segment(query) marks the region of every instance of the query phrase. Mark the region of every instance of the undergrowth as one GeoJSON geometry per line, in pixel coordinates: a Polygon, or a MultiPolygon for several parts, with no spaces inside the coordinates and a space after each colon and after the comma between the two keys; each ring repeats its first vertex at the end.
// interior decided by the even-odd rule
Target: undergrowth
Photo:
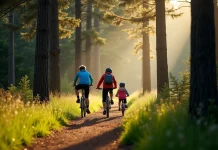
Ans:
{"type": "Polygon", "coordinates": [[[136,100],[130,106],[127,110],[123,120],[123,132],[120,138],[122,144],[129,145],[133,145],[133,148],[137,150],[185,150],[209,150],[218,148],[218,125],[212,122],[202,121],[203,119],[191,120],[188,113],[189,100],[188,102],[189,92],[189,71],[184,71],[179,79],[170,74],[170,80],[171,84],[169,88],[165,89],[163,94],[161,98],[157,100],[156,92],[147,93],[136,100]]]}
{"type": "MultiPolygon", "coordinates": [[[[61,125],[67,125],[69,121],[80,115],[80,111],[79,104],[76,103],[76,96],[67,94],[63,95],[59,98],[51,95],[49,104],[40,104],[32,102],[32,98],[30,94],[32,92],[29,88],[28,78],[23,78],[20,83],[18,87],[12,86],[6,91],[0,88],[0,119],[1,117],[0,126],[0,149],[3,150],[19,149],[23,146],[30,145],[34,137],[40,137],[47,136],[51,131],[60,129],[61,125]]],[[[101,105],[101,96],[90,95],[91,102],[90,103],[90,111],[94,112],[100,109],[101,105]]]]}

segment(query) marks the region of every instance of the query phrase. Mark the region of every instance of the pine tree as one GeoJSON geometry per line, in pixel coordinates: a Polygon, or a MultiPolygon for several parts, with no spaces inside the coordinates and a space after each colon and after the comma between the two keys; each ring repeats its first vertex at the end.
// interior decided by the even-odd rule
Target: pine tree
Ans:
{"type": "Polygon", "coordinates": [[[50,37],[50,50],[49,67],[49,88],[50,92],[54,93],[60,93],[60,62],[59,57],[60,53],[59,42],[59,28],[58,11],[58,0],[52,0],[51,3],[51,15],[50,13],[51,19],[51,24],[50,22],[51,32],[52,30],[50,37]]]}
{"type": "MultiPolygon", "coordinates": [[[[92,60],[93,64],[92,71],[91,71],[93,74],[93,78],[94,80],[98,80],[100,77],[100,45],[97,43],[95,43],[93,47],[92,58],[93,58],[92,60]]],[[[98,17],[96,15],[94,18],[94,27],[97,33],[98,32],[99,34],[100,30],[100,22],[98,17]]],[[[98,14],[99,13],[99,9],[97,8],[94,9],[95,14],[98,14]]]]}
{"type": "Polygon", "coordinates": [[[164,86],[168,86],[169,85],[168,72],[168,65],[167,60],[168,62],[167,55],[167,51],[166,32],[166,28],[165,9],[165,0],[156,0],[156,49],[157,67],[157,93],[160,94],[164,86]]]}
{"type": "MultiPolygon", "coordinates": [[[[8,39],[9,37],[8,48],[9,46],[8,53],[8,86],[12,85],[11,84],[15,85],[15,66],[14,51],[14,31],[10,30],[9,31],[9,35],[8,39]]],[[[13,25],[14,23],[14,12],[9,12],[8,21],[9,19],[9,24],[13,25]]]]}
{"type": "Polygon", "coordinates": [[[214,13],[215,27],[215,33],[216,41],[215,39],[216,43],[216,62],[218,65],[218,0],[214,0],[214,13]]]}
{"type": "Polygon", "coordinates": [[[50,10],[51,7],[50,0],[38,0],[38,5],[37,22],[36,41],[35,61],[34,70],[34,78],[33,91],[33,95],[35,98],[38,94],[40,98],[40,101],[44,101],[49,100],[48,78],[48,67],[49,39],[50,26],[49,22],[50,10]]]}
{"type": "MultiPolygon", "coordinates": [[[[81,35],[82,37],[81,33],[82,35],[82,22],[80,22],[79,26],[76,27],[75,32],[75,72],[77,72],[77,68],[81,65],[81,61],[82,45],[82,40],[81,35]]],[[[82,11],[81,9],[82,7],[81,0],[75,0],[75,15],[76,19],[78,19],[82,20],[81,15],[82,11]]]]}
{"type": "MultiPolygon", "coordinates": [[[[147,66],[151,63],[149,61],[150,53],[149,38],[145,38],[151,33],[154,33],[154,28],[153,26],[149,26],[149,21],[153,21],[156,19],[156,15],[160,9],[158,9],[157,13],[155,10],[155,0],[136,0],[132,1],[126,0],[122,0],[120,4],[122,6],[124,6],[124,16],[119,16],[115,14],[112,12],[105,15],[106,18],[113,20],[115,24],[120,25],[123,21],[127,21],[137,25],[137,28],[133,28],[125,30],[129,33],[130,37],[131,38],[136,39],[134,38],[139,39],[139,41],[136,45],[135,48],[135,52],[137,53],[141,50],[142,50],[143,58],[146,57],[143,61],[143,65],[147,64],[146,65],[141,67],[145,70],[143,70],[143,91],[150,91],[150,86],[151,88],[150,81],[150,66],[147,66]]],[[[177,14],[173,8],[171,8],[166,10],[167,15],[171,15],[174,19],[182,14],[177,14]]],[[[158,76],[158,80],[157,78],[158,83],[157,87],[160,87],[160,81],[162,81],[162,76],[158,76]]],[[[164,72],[168,72],[168,70],[166,66],[163,71],[163,69],[158,71],[164,72]]],[[[158,60],[157,63],[158,69],[161,64],[162,62],[158,60]]],[[[167,58],[165,54],[163,59],[167,60],[167,58]]],[[[165,12],[166,11],[162,12],[165,19],[165,12]]],[[[156,51],[159,57],[159,50],[156,51]]],[[[162,63],[165,64],[165,62],[162,63]]]]}
{"type": "Polygon", "coordinates": [[[92,42],[92,41],[90,33],[92,28],[92,4],[91,0],[87,0],[87,13],[86,17],[87,15],[86,20],[86,34],[87,32],[86,39],[86,46],[85,44],[86,50],[86,55],[85,53],[86,58],[85,56],[86,60],[85,63],[88,70],[91,70],[91,58],[92,60],[91,56],[92,42]]]}
{"type": "Polygon", "coordinates": [[[218,105],[217,94],[216,76],[215,43],[215,37],[214,14],[214,9],[213,0],[192,0],[191,3],[191,68],[190,91],[190,98],[189,113],[194,117],[199,117],[208,115],[208,108],[212,100],[215,105],[218,105]]]}

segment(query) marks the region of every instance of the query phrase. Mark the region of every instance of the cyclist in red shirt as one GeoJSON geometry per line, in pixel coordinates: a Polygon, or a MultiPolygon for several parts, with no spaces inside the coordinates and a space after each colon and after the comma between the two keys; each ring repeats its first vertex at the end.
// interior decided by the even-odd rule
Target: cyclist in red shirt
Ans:
{"type": "Polygon", "coordinates": [[[112,106],[114,104],[113,99],[113,89],[116,89],[117,87],[117,83],[115,78],[112,74],[112,69],[110,68],[106,68],[105,73],[106,74],[103,74],[98,83],[97,88],[98,90],[103,82],[102,98],[104,111],[103,112],[104,116],[106,113],[106,97],[109,91],[110,95],[111,101],[112,106]]]}

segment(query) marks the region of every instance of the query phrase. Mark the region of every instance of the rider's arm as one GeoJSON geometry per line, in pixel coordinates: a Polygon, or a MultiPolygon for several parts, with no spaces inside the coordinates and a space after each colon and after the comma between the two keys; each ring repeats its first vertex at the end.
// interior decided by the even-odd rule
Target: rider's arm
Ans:
{"type": "Polygon", "coordinates": [[[91,84],[92,86],[93,80],[93,79],[90,73],[89,76],[91,84]]]}
{"type": "Polygon", "coordinates": [[[98,83],[97,88],[100,88],[100,86],[102,83],[104,79],[104,74],[103,74],[98,83]]]}
{"type": "Polygon", "coordinates": [[[126,95],[129,96],[129,94],[127,90],[126,91],[126,95]]]}
{"type": "Polygon", "coordinates": [[[74,80],[74,84],[72,85],[76,86],[76,82],[77,82],[79,76],[77,72],[76,78],[75,76],[74,80]]]}
{"type": "Polygon", "coordinates": [[[115,77],[113,75],[113,80],[115,90],[117,87],[117,83],[115,77]]]}

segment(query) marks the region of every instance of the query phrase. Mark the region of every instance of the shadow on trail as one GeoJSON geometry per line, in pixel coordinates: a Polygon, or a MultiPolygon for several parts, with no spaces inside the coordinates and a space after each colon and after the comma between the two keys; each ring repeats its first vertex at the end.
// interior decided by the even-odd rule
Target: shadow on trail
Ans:
{"type": "Polygon", "coordinates": [[[102,122],[105,122],[110,121],[121,117],[123,116],[118,116],[107,118],[105,116],[101,118],[87,119],[82,123],[80,124],[74,124],[68,125],[68,129],[66,130],[70,130],[77,129],[87,126],[91,126],[102,122]]]}
{"type": "MultiPolygon", "coordinates": [[[[61,150],[86,150],[88,147],[88,150],[96,150],[96,149],[104,146],[110,143],[113,143],[113,141],[118,140],[118,136],[121,132],[121,128],[119,127],[117,127],[110,131],[104,133],[100,135],[84,141],[75,145],[72,145],[61,150]],[[106,140],[101,140],[104,139],[106,140]]],[[[109,146],[108,149],[111,149],[109,146]]]]}

